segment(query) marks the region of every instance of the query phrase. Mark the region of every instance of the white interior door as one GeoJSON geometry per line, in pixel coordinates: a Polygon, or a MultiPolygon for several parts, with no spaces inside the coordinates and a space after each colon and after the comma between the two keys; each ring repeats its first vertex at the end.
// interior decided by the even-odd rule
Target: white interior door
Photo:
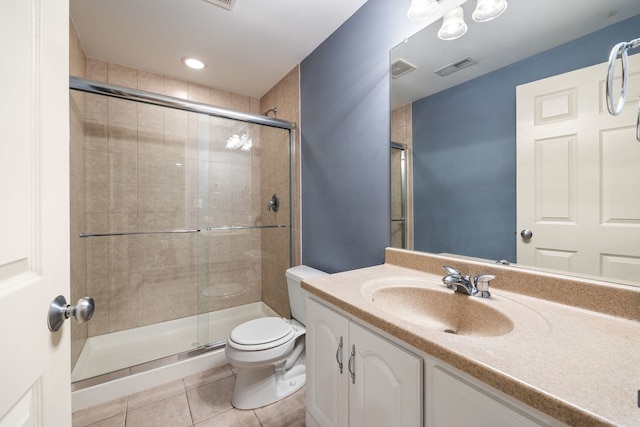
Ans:
{"type": "MultiPolygon", "coordinates": [[[[517,87],[517,261],[522,264],[585,274],[600,275],[621,280],[637,280],[640,274],[640,144],[635,137],[640,87],[640,55],[630,56],[630,79],[626,107],[620,116],[612,116],[607,112],[605,94],[606,64],[600,64],[517,87]],[[527,241],[520,236],[520,230],[532,230],[533,237],[527,241]]],[[[619,79],[614,86],[620,88],[619,79]]]]}
{"type": "Polygon", "coordinates": [[[71,425],[69,323],[65,324],[58,333],[51,333],[46,325],[49,303],[59,294],[69,297],[69,235],[68,38],[69,12],[67,0],[3,0],[0,15],[0,35],[3,64],[0,68],[0,77],[3,87],[0,103],[0,307],[0,335],[2,351],[0,355],[0,426],[41,426],[62,427],[71,425]]]}

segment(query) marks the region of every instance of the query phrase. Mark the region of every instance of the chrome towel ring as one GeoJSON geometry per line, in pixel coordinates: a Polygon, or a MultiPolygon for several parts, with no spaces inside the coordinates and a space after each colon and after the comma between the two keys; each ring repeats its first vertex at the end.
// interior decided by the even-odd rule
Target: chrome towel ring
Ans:
{"type": "MultiPolygon", "coordinates": [[[[607,107],[610,114],[615,115],[619,115],[622,111],[625,104],[627,93],[629,71],[628,66],[628,50],[640,47],[640,38],[627,42],[622,42],[615,45],[611,51],[609,58],[607,75],[606,94],[607,107]],[[617,103],[614,103],[613,91],[615,67],[618,57],[620,57],[622,71],[620,93],[617,103]]],[[[638,116],[636,128],[636,139],[640,142],[640,104],[639,102],[638,112],[638,116]]]]}

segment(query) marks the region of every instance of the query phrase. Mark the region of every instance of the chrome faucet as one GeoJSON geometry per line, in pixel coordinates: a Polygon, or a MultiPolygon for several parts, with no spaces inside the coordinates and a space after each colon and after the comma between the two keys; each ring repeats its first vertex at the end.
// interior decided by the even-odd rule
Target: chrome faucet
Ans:
{"type": "Polygon", "coordinates": [[[463,276],[459,271],[452,267],[444,265],[441,267],[448,273],[442,280],[442,281],[446,287],[458,293],[470,296],[479,296],[485,298],[490,298],[489,285],[490,280],[496,279],[494,275],[485,274],[475,275],[472,280],[469,275],[463,276]]]}

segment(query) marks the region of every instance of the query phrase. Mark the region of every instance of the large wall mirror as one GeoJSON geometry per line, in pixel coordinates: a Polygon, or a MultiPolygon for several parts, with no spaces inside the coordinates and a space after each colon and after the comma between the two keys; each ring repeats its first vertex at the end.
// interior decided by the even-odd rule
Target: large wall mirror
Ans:
{"type": "MultiPolygon", "coordinates": [[[[391,50],[392,76],[392,139],[399,128],[410,126],[410,132],[402,132],[413,169],[412,194],[413,246],[418,251],[454,254],[566,272],[578,275],[599,276],[612,281],[640,286],[640,143],[634,139],[640,91],[640,48],[630,51],[632,62],[626,112],[615,119],[606,131],[594,131],[599,158],[591,165],[580,164],[578,154],[585,151],[581,125],[571,119],[575,129],[566,128],[560,137],[534,138],[535,147],[529,156],[533,164],[522,165],[522,149],[518,147],[523,122],[538,123],[536,118],[523,117],[522,87],[607,62],[612,47],[619,42],[640,38],[640,2],[625,0],[567,0],[509,1],[506,12],[491,22],[478,23],[470,19],[477,1],[469,0],[462,5],[468,30],[460,39],[444,41],[437,38],[442,20],[431,24],[391,50]],[[573,233],[561,241],[561,247],[548,248],[540,242],[545,233],[540,226],[545,223],[566,225],[573,233]],[[523,199],[539,203],[530,219],[522,220],[523,199]],[[573,244],[579,240],[594,253],[587,262],[577,261],[583,252],[573,244]],[[598,224],[580,229],[586,210],[594,211],[598,224]],[[605,243],[598,233],[601,228],[618,229],[618,234],[605,243]],[[533,184],[522,186],[521,176],[527,169],[534,174],[533,184]],[[594,207],[578,197],[579,193],[590,194],[594,207]],[[531,238],[520,232],[526,229],[534,231],[531,238]],[[554,163],[556,173],[544,175],[554,163]],[[522,251],[529,249],[533,255],[525,258],[522,251]],[[434,73],[443,68],[445,76],[434,73]],[[585,190],[587,181],[593,187],[585,190]]],[[[569,89],[541,91],[524,102],[539,105],[551,119],[583,110],[581,103],[587,96],[569,89]],[[568,102],[562,106],[558,98],[568,102]]],[[[606,71],[593,83],[599,115],[604,104],[602,96],[606,71]]]]}

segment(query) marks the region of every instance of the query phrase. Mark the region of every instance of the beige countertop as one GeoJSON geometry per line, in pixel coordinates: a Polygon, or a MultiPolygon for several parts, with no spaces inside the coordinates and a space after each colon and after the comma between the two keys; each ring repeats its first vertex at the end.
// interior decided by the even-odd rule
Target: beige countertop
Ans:
{"type": "MultiPolygon", "coordinates": [[[[412,319],[409,309],[398,315],[380,308],[369,297],[374,288],[384,285],[384,279],[415,281],[415,287],[425,286],[438,292],[454,293],[441,285],[442,274],[389,264],[389,249],[386,264],[305,280],[302,287],[312,294],[414,347],[463,371],[483,382],[569,425],[640,425],[640,410],[637,399],[640,386],[640,322],[555,302],[492,286],[490,299],[474,298],[474,303],[489,305],[513,321],[513,331],[499,336],[474,336],[445,333],[440,329],[423,325],[419,315],[412,319]]],[[[444,258],[436,256],[426,260],[439,265],[444,258]]],[[[566,292],[580,292],[582,287],[570,285],[566,292]]],[[[640,292],[629,290],[633,305],[640,292]]],[[[598,297],[607,298],[605,287],[598,297]]],[[[471,270],[478,266],[472,263],[467,265],[471,270]]],[[[458,298],[471,298],[463,295],[451,295],[458,298]]],[[[488,272],[475,269],[475,274],[488,272]]],[[[640,304],[634,307],[640,312],[640,304]]],[[[411,255],[414,263],[418,261],[411,255]]]]}

